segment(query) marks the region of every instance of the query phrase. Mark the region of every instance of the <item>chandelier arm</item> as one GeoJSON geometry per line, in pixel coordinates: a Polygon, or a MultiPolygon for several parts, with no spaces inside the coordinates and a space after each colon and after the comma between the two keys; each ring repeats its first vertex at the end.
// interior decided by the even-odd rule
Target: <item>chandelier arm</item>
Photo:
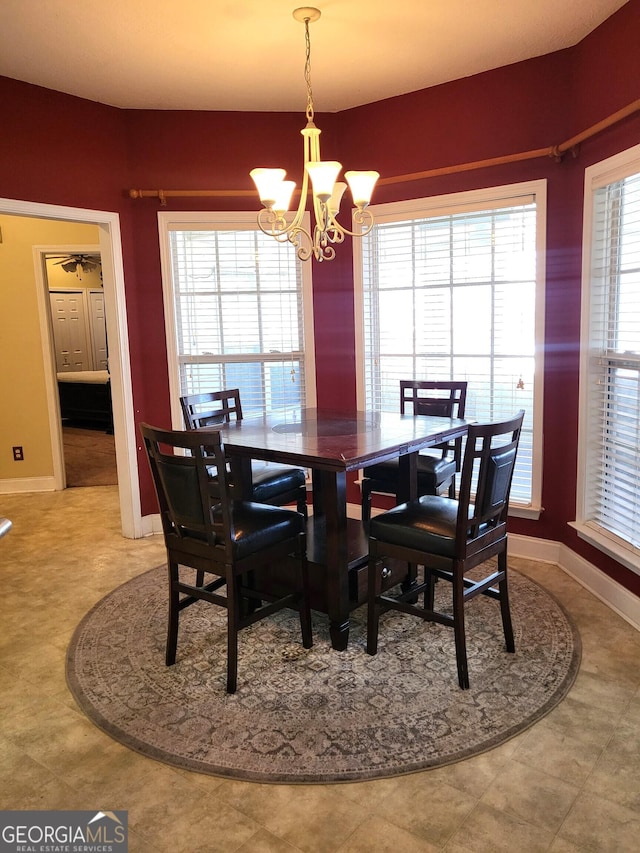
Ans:
{"type": "Polygon", "coordinates": [[[296,250],[296,254],[301,261],[309,260],[314,251],[313,241],[308,231],[302,227],[298,227],[289,232],[288,240],[296,250]],[[302,241],[300,237],[304,238],[302,241]]]}
{"type": "MultiPolygon", "coordinates": [[[[263,208],[258,214],[257,221],[259,228],[265,235],[270,236],[282,243],[289,241],[296,247],[301,246],[300,235],[313,247],[314,242],[308,229],[294,221],[287,223],[285,218],[276,214],[274,211],[263,208]]],[[[308,257],[311,253],[313,248],[308,249],[308,257]]]]}
{"type": "Polygon", "coordinates": [[[327,230],[333,229],[345,235],[353,237],[359,237],[366,236],[372,230],[374,223],[374,219],[372,214],[368,209],[359,210],[357,208],[353,215],[354,220],[357,224],[362,226],[361,230],[353,231],[348,229],[338,222],[336,218],[329,212],[329,221],[327,225],[327,230]]]}
{"type": "Polygon", "coordinates": [[[263,207],[258,213],[257,219],[257,223],[261,231],[267,235],[277,238],[287,234],[290,229],[284,217],[279,216],[272,210],[263,207]]]}
{"type": "Polygon", "coordinates": [[[327,231],[328,241],[334,244],[340,244],[344,242],[345,232],[342,228],[334,228],[330,227],[327,231]]]}
{"type": "Polygon", "coordinates": [[[313,204],[317,230],[322,234],[326,232],[328,220],[328,211],[326,205],[318,199],[314,193],[313,198],[313,204]]]}
{"type": "Polygon", "coordinates": [[[318,246],[314,252],[314,256],[319,263],[323,260],[333,260],[335,257],[335,251],[332,246],[328,245],[323,246],[318,246]]]}
{"type": "Polygon", "coordinates": [[[302,222],[306,208],[308,194],[309,180],[309,175],[306,168],[306,164],[310,161],[312,141],[309,136],[303,133],[303,142],[304,160],[300,199],[295,218],[298,225],[302,222]]]}
{"type": "Polygon", "coordinates": [[[291,228],[302,227],[302,224],[306,208],[306,200],[308,189],[308,183],[306,178],[303,178],[299,203],[291,224],[291,228]]]}

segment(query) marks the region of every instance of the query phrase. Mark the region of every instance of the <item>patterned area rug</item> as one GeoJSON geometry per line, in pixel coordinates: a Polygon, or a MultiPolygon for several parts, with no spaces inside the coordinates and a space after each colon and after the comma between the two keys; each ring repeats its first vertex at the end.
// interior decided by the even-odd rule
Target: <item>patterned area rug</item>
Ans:
{"type": "MultiPolygon", "coordinates": [[[[286,610],[240,633],[238,691],[233,697],[225,694],[225,613],[201,601],[181,614],[177,662],[172,668],[164,665],[166,621],[166,571],[163,565],[123,584],[96,605],[77,628],[67,654],[67,681],[77,703],[95,724],[123,744],[153,758],[181,768],[240,779],[267,782],[333,782],[394,776],[457,761],[497,746],[537,721],[565,697],[575,677],[580,661],[580,638],[562,607],[540,586],[514,571],[510,578],[516,654],[505,652],[498,604],[481,596],[467,605],[467,639],[471,688],[464,692],[457,685],[453,630],[391,612],[382,617],[378,653],[374,658],[365,653],[366,608],[353,612],[348,651],[338,653],[330,648],[326,617],[314,614],[314,647],[308,651],[301,646],[297,615],[286,610]]],[[[437,593],[450,600],[450,584],[440,581],[437,593]]]]}

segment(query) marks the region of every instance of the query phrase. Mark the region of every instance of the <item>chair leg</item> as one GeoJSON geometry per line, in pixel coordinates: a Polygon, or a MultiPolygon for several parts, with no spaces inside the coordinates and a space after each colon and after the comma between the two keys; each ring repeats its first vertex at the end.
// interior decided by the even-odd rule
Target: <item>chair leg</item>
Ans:
{"type": "Polygon", "coordinates": [[[425,586],[424,593],[424,609],[427,611],[433,612],[434,606],[436,577],[426,565],[424,567],[424,582],[425,586]]]}
{"type": "Polygon", "coordinates": [[[369,479],[365,477],[362,481],[361,488],[361,516],[365,532],[368,533],[371,514],[371,488],[369,479]]]}
{"type": "Polygon", "coordinates": [[[499,583],[500,601],[500,605],[504,634],[505,638],[506,650],[511,653],[515,653],[515,648],[513,628],[510,609],[507,570],[507,556],[506,551],[498,555],[498,569],[504,573],[504,577],[499,583]]]}
{"type": "Polygon", "coordinates": [[[179,592],[178,588],[179,572],[178,564],[170,561],[168,563],[169,587],[169,603],[168,624],[165,662],[167,666],[173,665],[176,659],[178,626],[179,616],[179,592]]]}
{"type": "Polygon", "coordinates": [[[313,646],[311,615],[309,591],[309,580],[308,563],[305,549],[298,556],[300,557],[299,580],[299,584],[301,599],[299,605],[299,610],[303,647],[308,649],[313,646]]]}
{"type": "Polygon", "coordinates": [[[464,580],[462,572],[459,567],[454,566],[452,582],[453,590],[453,611],[455,644],[459,686],[463,689],[469,689],[469,680],[466,649],[465,622],[464,609],[464,580]]]}
{"type": "Polygon", "coordinates": [[[368,568],[368,594],[367,627],[367,643],[366,650],[369,655],[373,655],[377,654],[378,627],[380,608],[376,601],[381,585],[381,579],[377,570],[378,564],[378,560],[374,557],[370,557],[368,568]]]}
{"type": "Polygon", "coordinates": [[[300,488],[297,501],[297,511],[303,515],[305,519],[308,517],[307,496],[306,486],[302,485],[300,488]]]}
{"type": "MultiPolygon", "coordinates": [[[[407,563],[407,573],[401,583],[401,590],[404,595],[411,592],[412,588],[416,587],[418,582],[417,583],[418,566],[417,564],[407,563]]],[[[414,604],[418,602],[418,594],[405,599],[407,603],[414,604]]]]}
{"type": "MultiPolygon", "coordinates": [[[[239,611],[242,619],[259,609],[262,605],[261,599],[245,596],[240,596],[240,607],[239,611]]],[[[246,586],[249,589],[255,589],[255,576],[253,571],[250,571],[242,576],[242,584],[246,586]]]]}
{"type": "Polygon", "coordinates": [[[226,692],[231,694],[236,692],[237,684],[237,665],[238,633],[241,614],[240,609],[241,605],[240,598],[236,583],[236,579],[233,575],[232,568],[227,566],[227,650],[227,681],[226,692]]]}

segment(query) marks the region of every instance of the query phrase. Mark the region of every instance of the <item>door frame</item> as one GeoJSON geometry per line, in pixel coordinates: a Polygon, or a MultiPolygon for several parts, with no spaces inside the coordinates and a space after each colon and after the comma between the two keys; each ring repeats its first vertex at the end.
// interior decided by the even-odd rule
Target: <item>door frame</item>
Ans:
{"type": "MultiPolygon", "coordinates": [[[[114,431],[122,535],[128,538],[138,538],[146,534],[142,523],[133,403],[122,247],[119,215],[114,212],[100,211],[0,198],[0,213],[10,215],[93,224],[98,227],[105,302],[105,311],[109,349],[114,431]]],[[[54,465],[54,479],[56,484],[64,482],[64,460],[61,423],[48,299],[48,286],[43,266],[48,247],[33,247],[37,282],[37,293],[47,399],[50,415],[50,439],[54,465]]]]}

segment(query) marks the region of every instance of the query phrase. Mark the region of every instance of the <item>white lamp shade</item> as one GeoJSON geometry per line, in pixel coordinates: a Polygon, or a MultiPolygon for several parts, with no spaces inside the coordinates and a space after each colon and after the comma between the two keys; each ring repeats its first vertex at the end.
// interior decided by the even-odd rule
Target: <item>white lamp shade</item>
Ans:
{"type": "Polygon", "coordinates": [[[376,182],[380,176],[377,171],[349,171],[345,173],[345,177],[349,185],[354,204],[358,207],[362,208],[368,205],[376,182]]]}
{"type": "Polygon", "coordinates": [[[293,193],[296,185],[294,181],[281,181],[279,185],[276,188],[277,194],[272,206],[276,212],[282,214],[288,211],[293,193]]]}
{"type": "Polygon", "coordinates": [[[286,174],[285,169],[261,168],[254,168],[250,173],[250,177],[253,179],[256,186],[262,203],[269,208],[273,207],[277,198],[282,195],[281,185],[284,181],[286,174]]]}
{"type": "Polygon", "coordinates": [[[339,211],[341,202],[343,195],[347,188],[347,184],[339,181],[335,183],[332,195],[327,205],[332,216],[336,217],[339,211]]]}
{"type": "Polygon", "coordinates": [[[324,203],[328,202],[332,195],[334,186],[339,173],[342,168],[342,164],[336,161],[313,161],[306,164],[306,169],[312,181],[314,194],[324,203]]]}

